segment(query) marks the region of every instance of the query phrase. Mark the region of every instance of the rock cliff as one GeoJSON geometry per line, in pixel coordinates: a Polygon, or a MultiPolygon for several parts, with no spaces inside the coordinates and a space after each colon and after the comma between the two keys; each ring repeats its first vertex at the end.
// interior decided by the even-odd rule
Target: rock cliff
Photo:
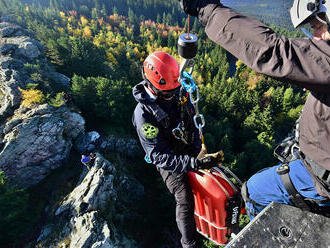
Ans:
{"type": "Polygon", "coordinates": [[[51,248],[56,247],[71,248],[84,247],[88,248],[92,247],[105,248],[132,248],[137,247],[136,243],[132,240],[128,239],[116,229],[112,219],[123,203],[139,200],[143,196],[144,189],[137,181],[122,174],[108,161],[98,154],[90,170],[83,173],[76,187],[63,201],[54,213],[55,218],[54,223],[44,227],[39,238],[37,247],[47,247],[51,248]]]}
{"type": "MultiPolygon", "coordinates": [[[[0,171],[4,171],[10,183],[23,187],[27,187],[38,184],[55,169],[65,164],[70,154],[70,150],[74,146],[76,151],[83,153],[96,150],[127,153],[128,156],[133,155],[139,150],[135,140],[127,139],[118,139],[114,137],[101,137],[96,131],[85,133],[85,120],[68,106],[55,107],[48,104],[37,103],[29,107],[22,107],[22,94],[20,89],[27,89],[29,84],[43,84],[32,77],[28,69],[36,65],[40,74],[44,74],[60,87],[70,87],[70,79],[63,75],[56,72],[49,66],[43,52],[43,46],[35,40],[30,32],[0,17],[0,171]]],[[[47,205],[44,215],[48,216],[37,242],[37,247],[62,247],[83,248],[137,247],[136,242],[127,238],[118,227],[114,217],[119,215],[117,209],[123,209],[122,205],[129,204],[140,199],[144,192],[143,186],[134,179],[124,175],[98,153],[96,158],[90,170],[84,169],[74,190],[62,200],[60,205],[47,205]]],[[[75,164],[70,164],[74,169],[79,167],[75,164]]],[[[57,197],[56,201],[61,201],[57,197]]]]}
{"type": "Polygon", "coordinates": [[[10,177],[12,182],[24,187],[32,185],[37,183],[48,175],[52,170],[61,166],[68,156],[72,146],[72,142],[84,129],[84,120],[79,114],[69,111],[66,107],[55,108],[45,104],[24,112],[27,109],[17,109],[11,119],[4,124],[2,128],[2,142],[0,152],[0,169],[5,171],[7,177],[10,177]]]}
{"type": "MultiPolygon", "coordinates": [[[[25,65],[28,63],[33,63],[37,60],[47,64],[43,51],[43,46],[37,40],[33,39],[33,35],[28,31],[1,18],[0,21],[0,58],[0,168],[10,180],[13,183],[23,187],[29,186],[37,183],[44,178],[54,169],[61,166],[68,156],[74,140],[80,133],[84,132],[84,127],[85,121],[80,115],[71,111],[66,107],[57,108],[47,105],[37,105],[32,108],[25,108],[21,107],[21,93],[20,88],[24,89],[27,84],[34,82],[27,70],[25,65]]],[[[43,73],[46,73],[53,77],[53,80],[60,85],[68,84],[68,78],[51,70],[43,73]]]]}
{"type": "Polygon", "coordinates": [[[33,61],[42,55],[43,46],[36,40],[31,38],[32,34],[28,31],[14,24],[9,23],[5,18],[1,18],[0,21],[0,76],[0,119],[4,119],[10,116],[13,112],[13,111],[19,107],[21,99],[20,94],[19,87],[24,87],[29,79],[28,75],[24,72],[24,63],[33,61]]]}

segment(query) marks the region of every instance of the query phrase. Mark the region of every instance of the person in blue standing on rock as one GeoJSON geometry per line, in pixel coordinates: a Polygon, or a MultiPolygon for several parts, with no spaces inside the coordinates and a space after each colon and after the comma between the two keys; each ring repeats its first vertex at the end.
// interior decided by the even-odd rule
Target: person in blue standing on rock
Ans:
{"type": "Polygon", "coordinates": [[[245,198],[247,210],[251,219],[271,202],[294,205],[301,208],[320,213],[328,213],[329,209],[321,206],[329,206],[330,188],[330,39],[330,0],[294,0],[290,13],[294,27],[300,27],[306,24],[313,30],[313,34],[308,38],[288,38],[279,35],[266,25],[256,19],[245,16],[221,4],[219,0],[179,0],[181,6],[186,13],[192,16],[196,16],[205,27],[205,32],[211,40],[220,45],[251,68],[258,72],[306,89],[310,91],[301,115],[294,144],[296,148],[295,153],[296,159],[277,166],[264,169],[250,178],[242,189],[243,197],[245,198]]]}

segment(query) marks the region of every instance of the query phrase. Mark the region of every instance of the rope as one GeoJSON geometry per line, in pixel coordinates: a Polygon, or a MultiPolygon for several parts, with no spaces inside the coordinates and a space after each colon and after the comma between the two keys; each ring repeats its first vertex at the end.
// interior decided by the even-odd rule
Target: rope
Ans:
{"type": "Polygon", "coordinates": [[[190,40],[189,34],[190,32],[190,15],[188,15],[187,24],[188,25],[187,30],[187,39],[190,40]]]}

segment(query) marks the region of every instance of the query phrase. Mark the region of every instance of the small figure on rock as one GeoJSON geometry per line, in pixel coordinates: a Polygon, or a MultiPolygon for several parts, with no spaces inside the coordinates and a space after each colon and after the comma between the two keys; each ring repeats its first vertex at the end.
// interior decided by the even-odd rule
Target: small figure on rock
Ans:
{"type": "Polygon", "coordinates": [[[90,171],[91,167],[94,163],[95,157],[96,159],[96,154],[94,153],[90,153],[89,155],[85,155],[83,154],[81,158],[81,160],[82,164],[86,166],[90,171]]]}

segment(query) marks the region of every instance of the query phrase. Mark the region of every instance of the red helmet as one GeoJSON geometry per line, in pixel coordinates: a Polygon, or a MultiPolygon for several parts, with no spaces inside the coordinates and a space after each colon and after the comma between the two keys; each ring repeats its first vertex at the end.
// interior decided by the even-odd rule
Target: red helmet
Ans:
{"type": "Polygon", "coordinates": [[[165,52],[160,51],[156,51],[149,55],[145,60],[143,64],[143,72],[144,76],[157,90],[166,91],[172,90],[181,86],[178,80],[179,76],[179,65],[175,58],[165,52]]]}

